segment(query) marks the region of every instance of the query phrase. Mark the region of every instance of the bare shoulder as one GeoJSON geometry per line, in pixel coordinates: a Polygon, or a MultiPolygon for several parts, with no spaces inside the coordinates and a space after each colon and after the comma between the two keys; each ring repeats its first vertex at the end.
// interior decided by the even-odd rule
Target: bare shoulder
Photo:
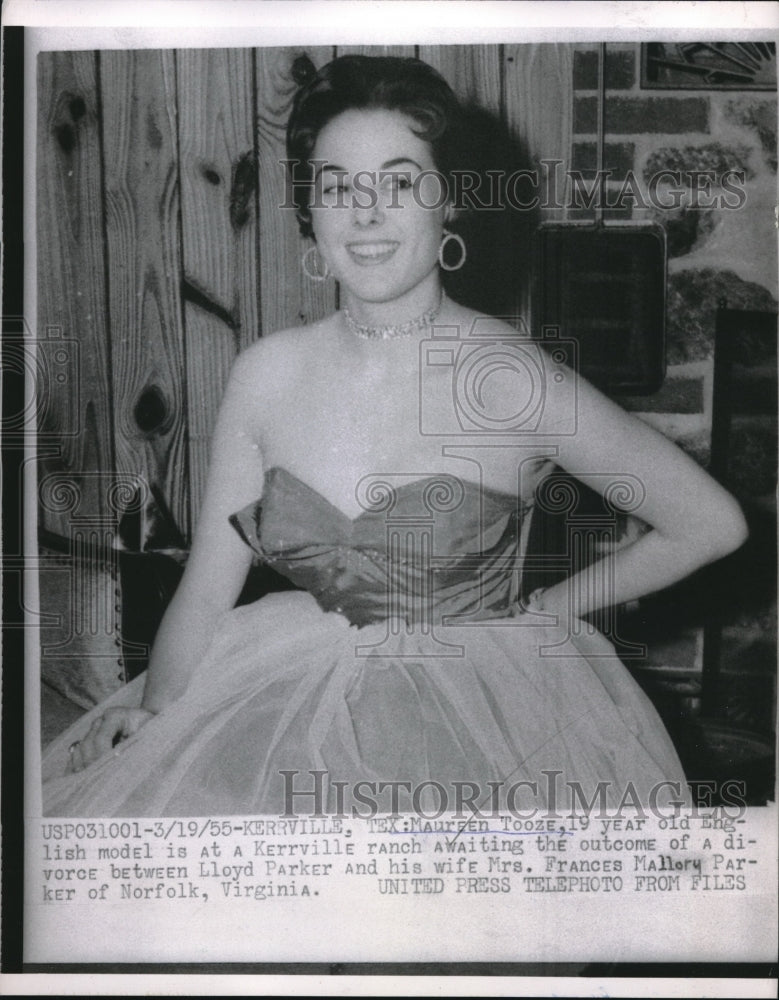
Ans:
{"type": "Polygon", "coordinates": [[[312,340],[312,326],[298,326],[264,335],[240,352],[234,363],[234,370],[241,375],[260,375],[271,366],[286,367],[310,347],[312,340]]]}
{"type": "Polygon", "coordinates": [[[330,334],[331,316],[316,323],[292,327],[265,335],[243,350],[235,359],[231,373],[231,381],[251,391],[283,388],[302,375],[322,351],[330,334]]]}
{"type": "Polygon", "coordinates": [[[470,337],[487,338],[494,337],[498,339],[515,338],[522,335],[507,319],[474,310],[468,307],[452,302],[452,310],[451,314],[457,327],[457,333],[462,340],[470,337]]]}
{"type": "Polygon", "coordinates": [[[542,350],[525,329],[518,329],[505,318],[481,312],[456,304],[447,314],[436,336],[449,339],[454,352],[448,363],[438,358],[431,360],[433,374],[440,373],[442,378],[449,381],[457,409],[469,413],[468,419],[483,430],[494,429],[496,433],[504,433],[514,424],[523,434],[532,428],[546,396],[545,384],[548,374],[542,350]]]}

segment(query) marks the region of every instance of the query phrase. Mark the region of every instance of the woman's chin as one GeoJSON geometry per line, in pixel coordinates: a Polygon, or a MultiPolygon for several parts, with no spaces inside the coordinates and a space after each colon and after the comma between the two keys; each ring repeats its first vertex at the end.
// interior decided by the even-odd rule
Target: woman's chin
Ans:
{"type": "Polygon", "coordinates": [[[343,292],[353,299],[378,305],[399,300],[412,293],[429,278],[428,274],[416,277],[400,279],[384,268],[377,267],[368,274],[361,273],[357,275],[349,273],[338,279],[343,292]]]}

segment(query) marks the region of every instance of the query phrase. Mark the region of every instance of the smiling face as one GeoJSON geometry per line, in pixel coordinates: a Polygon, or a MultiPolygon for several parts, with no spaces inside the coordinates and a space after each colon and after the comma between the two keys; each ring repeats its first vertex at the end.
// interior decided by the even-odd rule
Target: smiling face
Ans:
{"type": "Polygon", "coordinates": [[[387,302],[438,286],[437,256],[447,209],[441,202],[441,183],[433,176],[421,177],[424,171],[436,171],[430,144],[413,133],[411,120],[401,112],[384,109],[344,111],[321,129],[312,157],[325,164],[318,167],[316,194],[310,210],[317,246],[349,298],[376,303],[387,302]]]}

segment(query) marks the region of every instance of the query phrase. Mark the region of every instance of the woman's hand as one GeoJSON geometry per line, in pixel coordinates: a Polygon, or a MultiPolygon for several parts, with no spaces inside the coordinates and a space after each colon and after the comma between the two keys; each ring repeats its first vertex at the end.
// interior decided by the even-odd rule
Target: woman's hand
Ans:
{"type": "Polygon", "coordinates": [[[84,738],[72,744],[69,749],[68,772],[79,772],[99,758],[111,752],[116,742],[128,738],[134,734],[154,716],[153,712],[140,708],[113,708],[107,710],[102,716],[95,720],[84,738]]]}

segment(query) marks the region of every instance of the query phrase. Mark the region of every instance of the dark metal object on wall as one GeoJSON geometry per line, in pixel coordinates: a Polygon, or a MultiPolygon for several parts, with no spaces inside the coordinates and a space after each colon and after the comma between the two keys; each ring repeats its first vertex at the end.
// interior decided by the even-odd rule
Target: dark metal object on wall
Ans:
{"type": "Polygon", "coordinates": [[[538,229],[536,254],[537,272],[533,298],[534,331],[540,337],[545,328],[558,327],[560,338],[576,342],[579,373],[601,389],[618,394],[646,395],[660,390],[665,373],[665,234],[660,226],[645,223],[627,224],[549,223],[538,229]]]}
{"type": "Polygon", "coordinates": [[[540,226],[536,234],[535,270],[532,304],[534,337],[544,340],[552,327],[560,340],[574,341],[578,372],[603,390],[618,394],[647,395],[659,390],[665,374],[665,324],[666,238],[664,228],[653,222],[604,222],[605,72],[605,45],[599,46],[596,197],[594,221],[556,221],[540,226]]]}

